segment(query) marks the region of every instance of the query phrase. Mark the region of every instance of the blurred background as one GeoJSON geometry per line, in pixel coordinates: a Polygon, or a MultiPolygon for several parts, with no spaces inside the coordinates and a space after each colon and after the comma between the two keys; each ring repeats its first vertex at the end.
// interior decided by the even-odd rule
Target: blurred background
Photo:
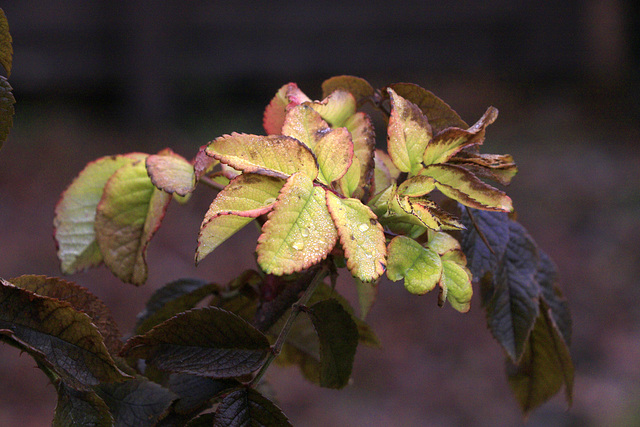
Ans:
{"type": "MultiPolygon", "coordinates": [[[[519,220],[558,265],[563,290],[572,310],[574,333],[572,350],[576,371],[574,404],[568,411],[561,394],[524,420],[506,382],[503,352],[488,332],[478,297],[467,315],[436,306],[436,295],[410,296],[399,283],[381,282],[379,299],[368,319],[382,342],[383,349],[358,348],[352,384],[342,391],[324,390],[304,382],[296,369],[274,370],[269,377],[283,410],[297,426],[635,426],[640,424],[640,5],[634,0],[536,1],[414,1],[378,3],[361,1],[269,2],[228,2],[120,0],[86,2],[85,0],[0,2],[8,19],[15,53],[10,81],[17,101],[13,129],[0,154],[0,277],[9,278],[25,274],[61,275],[52,237],[53,210],[60,194],[87,162],[101,156],[134,151],[154,153],[168,146],[190,159],[202,144],[231,131],[262,133],[262,112],[279,87],[292,80],[314,99],[321,96],[320,83],[332,75],[351,74],[367,78],[376,88],[400,80],[417,83],[444,99],[469,123],[475,122],[490,104],[500,109],[500,117],[488,130],[483,152],[513,154],[521,170],[508,190],[513,199],[519,220]]],[[[224,283],[255,262],[237,255],[255,243],[259,230],[250,227],[223,245],[195,268],[192,261],[199,224],[214,195],[201,187],[187,206],[171,205],[164,224],[149,246],[150,278],[141,289],[122,284],[103,267],[68,277],[102,298],[111,309],[123,332],[130,331],[147,298],[156,288],[179,277],[197,277],[224,283]]],[[[55,391],[30,358],[7,346],[0,346],[0,426],[50,426],[56,398],[55,391]]],[[[353,298],[348,279],[339,288],[353,298]]]]}

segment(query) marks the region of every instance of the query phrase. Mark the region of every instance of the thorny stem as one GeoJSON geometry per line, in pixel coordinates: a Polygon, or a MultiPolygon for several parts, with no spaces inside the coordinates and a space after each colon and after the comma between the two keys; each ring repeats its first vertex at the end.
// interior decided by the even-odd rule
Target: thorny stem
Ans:
{"type": "Polygon", "coordinates": [[[303,310],[318,286],[330,272],[330,268],[325,264],[315,275],[303,294],[296,303],[292,305],[291,312],[285,324],[280,332],[265,361],[260,370],[249,384],[251,386],[258,384],[271,364],[279,354],[298,315],[303,310]]]}

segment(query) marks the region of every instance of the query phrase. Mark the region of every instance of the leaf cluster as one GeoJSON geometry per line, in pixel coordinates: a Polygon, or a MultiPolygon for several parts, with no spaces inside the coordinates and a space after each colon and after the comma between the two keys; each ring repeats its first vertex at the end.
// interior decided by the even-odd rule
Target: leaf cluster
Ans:
{"type": "MultiPolygon", "coordinates": [[[[190,161],[167,148],[154,155],[136,152],[102,157],[88,164],[64,191],[55,209],[54,232],[62,273],[69,274],[103,264],[121,281],[141,286],[148,278],[146,251],[172,199],[184,204],[201,184],[217,192],[201,223],[195,256],[196,264],[253,220],[262,228],[255,250],[258,269],[246,271],[225,285],[198,279],[179,279],[156,290],[139,316],[134,335],[124,343],[106,307],[85,289],[61,279],[27,275],[0,283],[0,339],[30,354],[56,387],[59,397],[53,425],[290,425],[267,391],[262,377],[272,363],[297,366],[305,378],[321,386],[339,389],[348,385],[358,344],[380,346],[376,336],[364,320],[376,300],[379,283],[384,274],[392,281],[402,281],[409,292],[420,296],[438,288],[438,303],[462,312],[470,310],[474,283],[479,287],[489,329],[506,352],[509,383],[525,414],[546,401],[564,385],[569,402],[572,394],[573,368],[569,352],[571,328],[567,305],[557,286],[554,266],[521,225],[508,217],[514,206],[505,192],[486,181],[507,186],[517,171],[512,156],[480,153],[488,127],[499,115],[492,106],[470,127],[447,104],[426,89],[401,82],[377,89],[359,77],[339,76],[323,82],[323,100],[312,100],[293,83],[282,86],[263,112],[264,135],[234,133],[218,137],[201,147],[190,161]],[[343,266],[349,271],[359,297],[359,316],[335,288],[336,277],[343,266]],[[387,151],[376,148],[372,120],[361,108],[367,103],[386,120],[387,151]]],[[[4,50],[0,33],[0,63],[4,50]]]]}

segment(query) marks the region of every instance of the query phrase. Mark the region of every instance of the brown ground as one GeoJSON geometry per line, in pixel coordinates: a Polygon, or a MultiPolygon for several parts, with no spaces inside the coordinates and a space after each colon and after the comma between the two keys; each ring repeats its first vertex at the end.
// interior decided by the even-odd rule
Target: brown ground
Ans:
{"type": "MultiPolygon", "coordinates": [[[[527,425],[554,426],[583,425],[606,426],[640,425],[640,213],[640,162],[638,121],[625,119],[623,106],[613,105],[596,111],[557,93],[523,102],[517,94],[485,89],[462,116],[474,122],[489,102],[501,109],[501,117],[489,130],[484,152],[512,152],[521,170],[509,189],[522,223],[558,264],[563,287],[573,312],[574,342],[572,349],[576,370],[574,405],[567,413],[562,398],[558,396],[531,416],[527,425]]],[[[352,385],[341,391],[323,390],[304,382],[295,369],[272,371],[269,376],[283,408],[297,426],[511,426],[523,423],[516,402],[510,395],[503,369],[503,354],[486,329],[485,320],[477,297],[468,315],[437,308],[434,296],[412,297],[397,283],[385,282],[369,319],[384,346],[383,350],[360,348],[357,353],[352,385]]],[[[169,145],[189,157],[207,140],[189,133],[164,128],[151,132],[116,130],[112,124],[100,124],[82,112],[48,108],[22,114],[18,107],[14,130],[0,153],[0,276],[8,278],[28,273],[59,276],[51,225],[54,206],[59,195],[87,161],[103,155],[129,151],[156,151],[169,145]]],[[[150,277],[146,286],[137,288],[122,284],[102,268],[69,277],[104,299],[124,332],[131,330],[136,314],[154,289],[171,280],[185,276],[211,278],[223,283],[254,262],[238,256],[243,244],[253,245],[258,234],[254,228],[224,244],[196,269],[192,264],[198,226],[212,196],[203,188],[187,206],[171,205],[165,223],[149,247],[150,277]]],[[[7,346],[0,346],[0,426],[40,426],[49,424],[55,404],[55,391],[30,358],[7,346]]],[[[456,88],[445,88],[452,106],[464,103],[456,88]]],[[[211,139],[232,128],[214,129],[206,138],[211,139]]],[[[342,281],[344,292],[353,295],[347,281],[342,281]]]]}

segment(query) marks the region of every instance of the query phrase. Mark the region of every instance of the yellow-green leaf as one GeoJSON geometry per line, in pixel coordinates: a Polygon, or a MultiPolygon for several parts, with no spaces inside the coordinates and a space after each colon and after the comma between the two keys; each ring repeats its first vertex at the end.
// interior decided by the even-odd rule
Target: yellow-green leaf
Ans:
{"type": "Polygon", "coordinates": [[[451,251],[457,250],[461,250],[461,246],[459,241],[455,238],[449,234],[444,232],[435,232],[429,231],[429,237],[427,246],[434,251],[440,255],[443,255],[451,251]]]}
{"type": "Polygon", "coordinates": [[[167,149],[156,155],[151,155],[146,158],[146,167],[152,183],[159,189],[171,194],[174,193],[181,196],[185,196],[194,190],[196,182],[196,178],[194,166],[183,157],[175,153],[171,150],[167,149]]]}
{"type": "Polygon", "coordinates": [[[440,281],[443,270],[443,265],[439,255],[432,250],[424,247],[414,240],[404,236],[396,236],[389,244],[388,252],[389,251],[387,271],[387,277],[394,282],[404,278],[404,285],[407,290],[414,294],[421,295],[433,290],[438,282],[440,281]]]}
{"type": "Polygon", "coordinates": [[[96,209],[103,194],[104,187],[111,175],[124,165],[137,161],[144,160],[146,154],[136,153],[131,154],[103,157],[88,164],[80,173],[63,193],[55,209],[54,224],[54,235],[57,246],[57,254],[61,264],[61,271],[66,274],[72,274],[87,268],[97,266],[102,262],[103,258],[96,241],[95,224],[96,209]]]}
{"type": "Polygon", "coordinates": [[[337,240],[337,232],[327,208],[325,200],[325,190],[321,187],[314,186],[312,181],[305,173],[296,173],[289,178],[280,192],[273,210],[269,215],[267,222],[263,225],[262,234],[259,238],[257,247],[258,263],[265,272],[278,275],[289,274],[305,269],[317,263],[326,257],[333,248],[337,240]]]}
{"type": "Polygon", "coordinates": [[[432,138],[432,132],[430,124],[417,106],[411,102],[396,94],[390,87],[388,90],[391,97],[391,115],[389,119],[388,132],[388,152],[396,167],[402,172],[417,173],[421,166],[422,158],[425,149],[432,138]]]}
{"type": "Polygon", "coordinates": [[[307,104],[302,104],[292,108],[287,112],[282,129],[282,134],[299,140],[312,150],[314,150],[317,143],[325,134],[331,130],[327,122],[312,108],[307,104]]]}
{"type": "Polygon", "coordinates": [[[418,175],[408,179],[398,186],[397,193],[402,196],[415,197],[423,196],[429,193],[435,189],[435,180],[430,177],[422,175],[418,175]]]}
{"type": "Polygon", "coordinates": [[[218,138],[210,143],[206,150],[207,154],[236,169],[248,173],[254,173],[281,178],[286,178],[297,172],[302,172],[312,179],[316,178],[318,171],[315,157],[308,147],[296,139],[287,136],[279,135],[262,136],[233,133],[218,138]]]}
{"type": "Polygon", "coordinates": [[[350,133],[353,144],[354,157],[357,158],[359,165],[359,185],[364,191],[371,192],[371,187],[374,183],[374,178],[373,174],[375,165],[374,161],[375,139],[375,135],[372,123],[368,115],[362,112],[358,112],[350,117],[344,124],[350,133]]]}
{"type": "Polygon", "coordinates": [[[342,127],[333,130],[323,135],[316,145],[314,150],[316,155],[319,168],[318,180],[324,184],[329,185],[343,177],[351,165],[354,155],[353,148],[353,144],[351,140],[351,135],[346,128],[342,127]]]}
{"type": "Polygon", "coordinates": [[[429,165],[421,171],[419,174],[432,177],[436,182],[436,187],[445,195],[467,206],[479,209],[509,212],[513,209],[511,199],[503,192],[481,181],[470,172],[459,166],[447,164],[429,165]]]}
{"type": "Polygon", "coordinates": [[[442,209],[434,202],[425,198],[411,198],[407,196],[401,196],[397,193],[396,197],[397,205],[405,212],[412,215],[418,219],[422,225],[436,231],[445,230],[459,230],[465,227],[454,217],[442,209]]]}
{"type": "Polygon", "coordinates": [[[323,100],[310,103],[312,108],[318,112],[333,128],[344,126],[345,122],[356,112],[356,101],[354,97],[351,93],[341,90],[336,90],[323,100]]]}
{"type": "Polygon", "coordinates": [[[222,243],[258,216],[268,213],[272,208],[280,190],[284,184],[284,180],[278,178],[253,174],[242,174],[235,178],[219,193],[210,206],[203,220],[198,239],[198,244],[196,252],[196,264],[222,243]]]}
{"type": "Polygon", "coordinates": [[[508,185],[517,172],[517,168],[512,156],[507,154],[503,155],[472,153],[463,151],[458,153],[450,159],[449,163],[456,164],[463,167],[479,177],[493,180],[503,185],[508,185]]]}
{"type": "Polygon", "coordinates": [[[341,243],[344,250],[348,268],[353,276],[365,281],[374,281],[385,271],[386,259],[386,248],[384,232],[374,213],[358,199],[341,199],[331,192],[327,192],[326,202],[330,213],[337,228],[341,243]]]}
{"type": "Polygon", "coordinates": [[[104,188],[104,193],[97,207],[95,221],[96,239],[106,265],[120,280],[137,285],[143,284],[147,279],[146,251],[149,242],[159,227],[171,198],[170,194],[158,189],[152,184],[143,161],[121,166],[110,178],[104,188]]]}
{"type": "Polygon", "coordinates": [[[359,185],[361,182],[361,166],[360,162],[356,156],[352,157],[352,162],[347,171],[338,181],[338,186],[342,194],[347,197],[351,197],[360,196],[360,194],[356,194],[361,187],[359,185]]]}
{"type": "Polygon", "coordinates": [[[423,161],[425,165],[441,163],[446,162],[463,148],[480,144],[484,141],[485,128],[496,120],[499,111],[493,107],[489,107],[479,121],[467,130],[456,128],[447,128],[437,133],[429,143],[426,148],[423,155],[423,161]]]}
{"type": "Polygon", "coordinates": [[[11,73],[12,63],[13,50],[12,43],[12,38],[10,34],[8,21],[2,9],[0,9],[0,63],[5,69],[7,73],[7,77],[9,77],[11,73]]]}

